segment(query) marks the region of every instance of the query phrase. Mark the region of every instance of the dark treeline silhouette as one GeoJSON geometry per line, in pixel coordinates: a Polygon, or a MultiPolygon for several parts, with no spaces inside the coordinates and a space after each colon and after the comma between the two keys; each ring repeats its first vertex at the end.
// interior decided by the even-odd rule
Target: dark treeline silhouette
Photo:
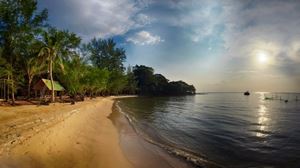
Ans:
{"type": "Polygon", "coordinates": [[[193,85],[189,85],[186,83],[182,81],[175,81],[169,82],[169,80],[162,75],[160,74],[154,74],[154,72],[153,68],[142,65],[136,65],[133,69],[133,73],[137,83],[137,93],[143,95],[188,95],[195,94],[195,89],[193,85]]]}
{"type": "Polygon", "coordinates": [[[64,30],[60,30],[52,26],[47,22],[48,14],[47,9],[37,10],[37,0],[6,0],[0,2],[0,99],[4,99],[14,104],[16,96],[30,99],[34,97],[32,90],[34,84],[36,84],[40,79],[45,78],[51,80],[50,95],[50,101],[55,102],[54,81],[58,81],[65,89],[65,93],[75,100],[78,97],[88,96],[93,97],[99,95],[135,94],[152,95],[183,95],[195,93],[195,88],[181,81],[175,82],[169,82],[163,75],[155,74],[152,68],[144,66],[138,66],[125,68],[124,63],[126,59],[126,53],[124,49],[118,46],[116,42],[112,39],[105,39],[95,38],[86,43],[82,43],[80,37],[74,33],[64,30]]]}

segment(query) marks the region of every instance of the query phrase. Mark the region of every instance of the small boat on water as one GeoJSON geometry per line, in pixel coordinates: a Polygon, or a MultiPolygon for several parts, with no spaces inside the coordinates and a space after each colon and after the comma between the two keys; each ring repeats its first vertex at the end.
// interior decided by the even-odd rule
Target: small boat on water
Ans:
{"type": "Polygon", "coordinates": [[[244,92],[245,97],[246,96],[249,96],[251,94],[249,93],[251,92],[248,91],[244,92]]]}

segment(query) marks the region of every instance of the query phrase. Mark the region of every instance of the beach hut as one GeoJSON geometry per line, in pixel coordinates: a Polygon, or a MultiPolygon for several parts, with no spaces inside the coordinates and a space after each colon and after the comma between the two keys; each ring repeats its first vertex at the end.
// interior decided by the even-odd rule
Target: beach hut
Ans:
{"type": "MultiPolygon", "coordinates": [[[[42,79],[40,80],[35,84],[33,88],[35,92],[35,95],[36,97],[39,96],[41,97],[51,95],[51,90],[52,92],[51,85],[51,81],[47,79],[42,79]]],[[[65,90],[63,86],[57,81],[53,81],[53,88],[55,92],[55,96],[59,95],[60,96],[62,95],[65,90]]]]}

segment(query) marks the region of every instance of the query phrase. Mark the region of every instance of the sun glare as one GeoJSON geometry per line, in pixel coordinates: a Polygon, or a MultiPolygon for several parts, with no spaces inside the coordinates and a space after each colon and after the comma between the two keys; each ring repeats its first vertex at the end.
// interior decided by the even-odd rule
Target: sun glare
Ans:
{"type": "Polygon", "coordinates": [[[264,52],[259,52],[257,55],[257,59],[259,63],[264,64],[266,64],[267,63],[269,59],[267,54],[264,52]]]}

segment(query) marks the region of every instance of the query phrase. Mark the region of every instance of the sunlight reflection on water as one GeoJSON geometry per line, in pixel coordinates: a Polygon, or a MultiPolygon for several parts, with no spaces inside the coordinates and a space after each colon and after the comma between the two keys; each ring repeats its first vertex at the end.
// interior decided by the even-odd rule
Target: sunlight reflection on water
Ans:
{"type": "Polygon", "coordinates": [[[245,97],[242,93],[210,93],[206,95],[201,95],[181,97],[160,97],[148,98],[150,97],[126,99],[121,101],[121,105],[129,113],[137,119],[137,127],[144,131],[148,135],[157,142],[169,145],[177,149],[187,149],[201,156],[203,154],[212,160],[230,167],[273,167],[279,168],[283,167],[298,168],[300,163],[300,129],[300,115],[299,111],[300,107],[300,103],[295,100],[291,100],[287,103],[278,99],[265,99],[270,94],[279,97],[300,97],[300,94],[294,93],[276,93],[258,92],[245,97]]]}
{"type": "Polygon", "coordinates": [[[267,131],[267,126],[266,126],[269,119],[265,116],[267,116],[267,109],[265,105],[261,104],[260,106],[259,104],[258,115],[258,120],[259,128],[259,132],[256,133],[256,136],[259,137],[265,137],[268,135],[264,133],[267,131]]]}
{"type": "Polygon", "coordinates": [[[268,116],[268,109],[265,105],[265,98],[264,94],[266,94],[263,92],[261,92],[256,94],[259,94],[259,102],[258,113],[258,117],[259,131],[256,132],[256,136],[262,138],[267,136],[269,134],[266,134],[268,127],[267,127],[269,119],[267,116],[268,116]]]}

